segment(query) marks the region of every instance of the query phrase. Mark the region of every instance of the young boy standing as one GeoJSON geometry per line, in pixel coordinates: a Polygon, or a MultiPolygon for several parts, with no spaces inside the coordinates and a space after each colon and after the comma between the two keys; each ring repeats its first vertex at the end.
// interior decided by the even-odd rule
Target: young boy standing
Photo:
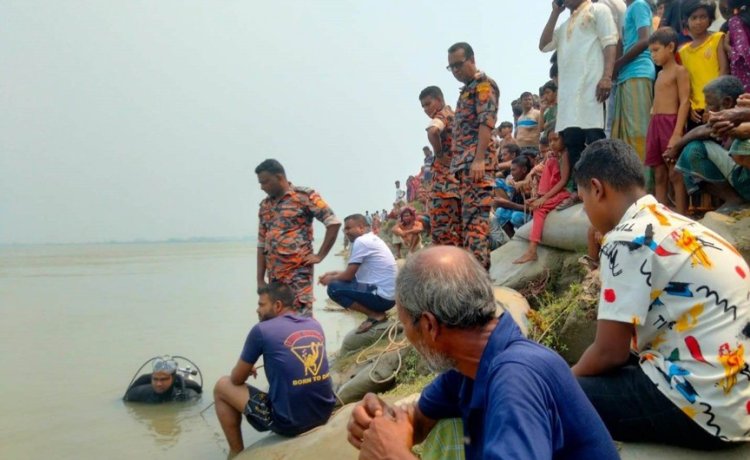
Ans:
{"type": "Polygon", "coordinates": [[[615,440],[626,442],[653,442],[707,450],[728,447],[735,443],[750,441],[750,418],[747,405],[750,400],[750,379],[744,351],[750,347],[750,267],[734,247],[714,232],[658,203],[654,197],[646,193],[643,166],[632,147],[619,140],[610,139],[593,142],[583,153],[575,168],[575,178],[585,211],[594,227],[604,236],[600,253],[601,292],[598,309],[596,337],[572,370],[615,440]]]}
{"type": "Polygon", "coordinates": [[[663,155],[672,149],[681,138],[690,111],[690,83],[688,71],[676,62],[675,57],[678,35],[672,28],[664,27],[653,33],[649,39],[649,47],[654,64],[663,67],[656,80],[652,117],[649,124],[646,141],[646,154],[645,165],[654,168],[654,189],[656,199],[664,205],[668,205],[668,187],[671,182],[674,191],[675,209],[679,214],[687,214],[687,195],[682,175],[674,169],[674,163],[666,164],[663,155]]]}

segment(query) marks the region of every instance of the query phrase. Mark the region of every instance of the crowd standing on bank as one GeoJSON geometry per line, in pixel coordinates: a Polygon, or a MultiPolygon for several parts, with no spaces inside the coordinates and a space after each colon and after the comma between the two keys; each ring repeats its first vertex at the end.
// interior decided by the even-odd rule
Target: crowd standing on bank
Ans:
{"type": "MultiPolygon", "coordinates": [[[[744,354],[750,343],[750,268],[732,245],[688,217],[709,207],[728,214],[750,202],[750,0],[720,1],[725,26],[713,31],[717,5],[707,0],[552,0],[549,17],[539,37],[539,50],[551,54],[549,78],[538,90],[524,92],[511,103],[515,120],[497,123],[500,91],[497,82],[478,67],[476,50],[463,41],[447,47],[447,69],[463,86],[453,97],[429,84],[417,94],[427,120],[420,172],[408,178],[404,189],[396,179],[393,207],[344,218],[344,235],[352,245],[345,270],[320,276],[333,302],[367,315],[357,332],[364,332],[383,321],[394,307],[407,337],[439,376],[425,389],[418,403],[406,408],[394,408],[370,394],[353,410],[347,437],[364,458],[384,458],[396,450],[407,459],[412,445],[422,441],[440,418],[463,418],[466,458],[618,458],[612,440],[665,443],[703,449],[723,449],[750,440],[750,371],[744,354]],[[601,267],[601,289],[596,339],[571,370],[555,353],[522,337],[508,314],[497,317],[489,275],[493,228],[500,228],[510,239],[518,228],[531,221],[530,248],[515,263],[536,263],[536,247],[543,242],[546,217],[580,203],[591,221],[589,261],[601,267]],[[392,232],[388,242],[378,236],[386,224],[392,232]],[[407,259],[397,279],[396,257],[407,259]],[[455,110],[445,100],[456,96],[455,110]]],[[[292,185],[277,160],[265,160],[255,171],[266,197],[260,204],[258,250],[259,323],[249,334],[235,370],[216,384],[217,413],[234,454],[243,448],[239,424],[243,413],[255,428],[292,436],[326,422],[333,400],[322,329],[312,317],[313,268],[332,248],[342,222],[314,189],[292,185]],[[271,387],[267,393],[245,384],[259,356],[275,356],[265,368],[271,387]],[[327,232],[317,253],[312,248],[312,219],[323,222],[327,232]]]]}

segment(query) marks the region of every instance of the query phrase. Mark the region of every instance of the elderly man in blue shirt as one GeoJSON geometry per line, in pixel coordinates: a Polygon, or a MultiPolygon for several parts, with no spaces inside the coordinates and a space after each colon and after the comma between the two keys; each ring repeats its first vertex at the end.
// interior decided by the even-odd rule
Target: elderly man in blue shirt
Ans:
{"type": "Polygon", "coordinates": [[[467,459],[619,459],[616,449],[604,425],[562,358],[553,351],[525,338],[509,314],[496,315],[496,305],[489,275],[468,252],[455,247],[439,246],[419,252],[408,259],[397,279],[397,309],[407,337],[434,371],[443,371],[423,392],[418,402],[405,408],[389,406],[373,394],[369,394],[354,408],[348,427],[348,441],[360,450],[360,459],[415,459],[410,448],[425,439],[439,419],[461,417],[464,425],[465,454],[467,459]]]}

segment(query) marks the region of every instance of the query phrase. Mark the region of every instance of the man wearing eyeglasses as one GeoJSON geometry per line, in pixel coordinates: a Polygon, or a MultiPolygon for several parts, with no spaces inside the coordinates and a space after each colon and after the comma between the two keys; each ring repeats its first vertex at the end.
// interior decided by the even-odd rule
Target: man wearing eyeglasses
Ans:
{"type": "Polygon", "coordinates": [[[493,179],[491,169],[489,148],[492,130],[495,126],[498,108],[499,90],[497,84],[483,72],[479,71],[476,66],[473,49],[468,43],[460,42],[451,46],[448,50],[448,69],[456,79],[465,85],[461,90],[456,107],[453,128],[453,158],[451,168],[459,183],[462,246],[473,254],[485,269],[490,268],[489,218],[492,202],[493,179]]]}

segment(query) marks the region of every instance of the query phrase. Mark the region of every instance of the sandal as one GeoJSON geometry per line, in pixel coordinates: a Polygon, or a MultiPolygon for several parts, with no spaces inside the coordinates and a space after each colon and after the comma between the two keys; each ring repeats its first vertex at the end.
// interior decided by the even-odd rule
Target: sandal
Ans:
{"type": "Polygon", "coordinates": [[[376,325],[386,322],[387,318],[380,319],[368,318],[360,324],[356,331],[356,334],[361,334],[366,332],[376,325]]]}

